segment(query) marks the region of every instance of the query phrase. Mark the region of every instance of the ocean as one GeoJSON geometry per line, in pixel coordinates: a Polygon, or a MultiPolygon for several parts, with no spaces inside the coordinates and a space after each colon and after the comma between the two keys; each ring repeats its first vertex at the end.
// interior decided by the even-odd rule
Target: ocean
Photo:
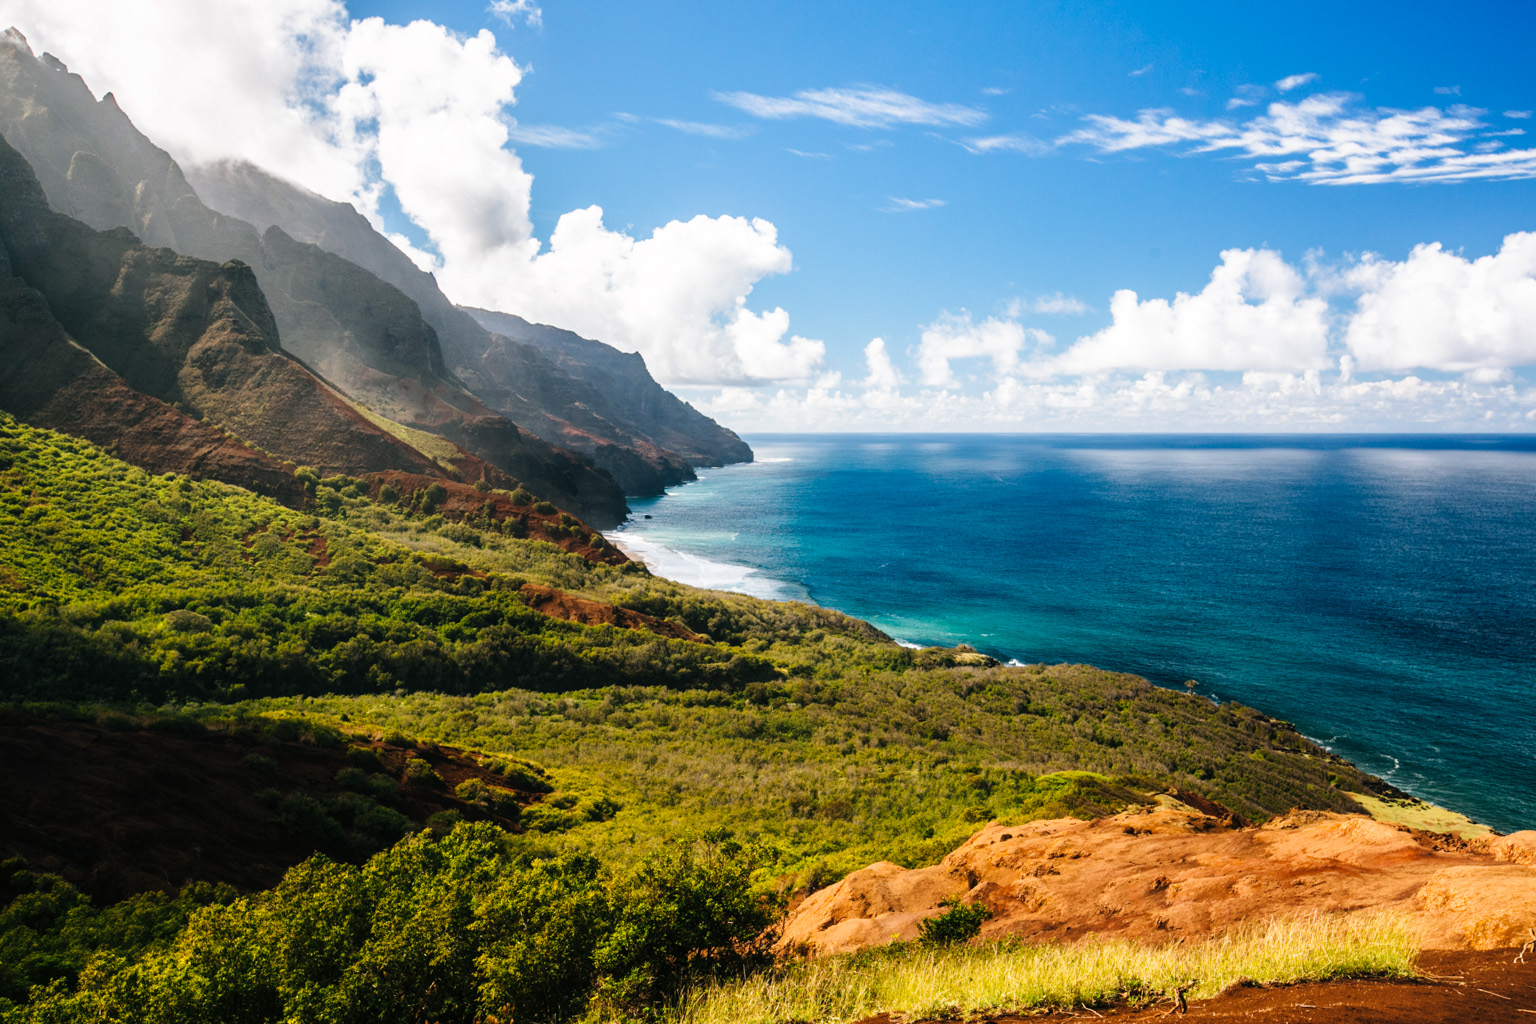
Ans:
{"type": "Polygon", "coordinates": [[[1209,698],[1238,701],[1294,723],[1304,734],[1404,790],[1507,832],[1536,824],[1536,436],[757,435],[749,437],[756,463],[700,471],[700,479],[655,499],[631,499],[632,516],[615,538],[661,575],[695,585],[820,604],[866,619],[908,645],[967,644],[1005,661],[1085,663],[1138,674],[1174,688],[1194,679],[1209,698]]]}

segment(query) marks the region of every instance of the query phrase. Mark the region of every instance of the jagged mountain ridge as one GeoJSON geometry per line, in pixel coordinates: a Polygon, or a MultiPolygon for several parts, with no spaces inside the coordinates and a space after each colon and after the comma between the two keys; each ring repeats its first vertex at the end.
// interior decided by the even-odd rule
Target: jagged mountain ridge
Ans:
{"type": "Polygon", "coordinates": [[[350,395],[389,419],[445,437],[508,473],[540,495],[603,526],[617,524],[627,511],[619,485],[590,462],[528,433],[469,393],[445,365],[436,335],[412,300],[365,269],[272,227],[262,234],[251,224],[206,207],[170,156],[137,131],[110,94],[97,102],[84,82],[49,54],[36,59],[20,33],[8,29],[0,46],[0,131],[27,159],[54,207],[100,230],[124,225],[149,244],[217,262],[237,260],[252,268],[274,320],[273,339],[350,395]]]}
{"type": "MultiPolygon", "coordinates": [[[[6,274],[0,340],[9,362],[2,395],[7,407],[41,424],[67,429],[102,443],[123,445],[165,406],[183,406],[263,448],[276,458],[259,464],[265,472],[281,467],[274,459],[289,459],[329,473],[374,472],[405,467],[439,476],[443,467],[353,410],[347,400],[279,349],[273,319],[250,268],[238,262],[216,264],[145,246],[125,228],[102,233],[53,210],[26,160],[0,137],[0,242],[6,274]]],[[[200,432],[175,408],[166,428],[183,434],[200,432]]],[[[151,466],[171,458],[170,450],[151,447],[151,466]]],[[[222,431],[199,425],[208,445],[222,431]]],[[[185,472],[192,466],[164,465],[185,472]]]]}
{"type": "Polygon", "coordinates": [[[247,163],[221,162],[187,169],[188,178],[209,206],[264,228],[272,226],[362,266],[415,300],[424,319],[436,329],[448,366],[483,401],[546,440],[581,451],[611,473],[629,495],[649,495],[694,477],[693,467],[751,461],[751,450],[738,436],[666,391],[650,376],[642,357],[504,313],[456,307],[443,295],[432,275],[420,269],[351,206],[317,196],[247,163]]]}

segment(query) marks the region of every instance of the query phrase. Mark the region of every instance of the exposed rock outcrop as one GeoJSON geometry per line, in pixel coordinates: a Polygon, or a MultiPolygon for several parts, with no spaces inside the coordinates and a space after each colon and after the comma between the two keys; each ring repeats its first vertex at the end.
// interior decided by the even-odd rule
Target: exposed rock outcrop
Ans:
{"type": "Polygon", "coordinates": [[[1472,841],[1409,830],[1361,816],[1305,811],[1252,828],[1237,828],[1164,798],[1164,804],[1093,821],[1059,819],[1012,826],[990,823],[936,866],[910,870],[888,863],[873,864],[809,896],[789,918],[781,942],[835,953],[917,936],[919,921],[941,912],[940,901],[953,896],[988,905],[994,916],[983,926],[982,936],[1020,936],[1032,940],[1073,939],[1096,933],[1154,941],[1202,938],[1244,921],[1287,914],[1385,909],[1404,912],[1421,927],[1426,949],[1492,949],[1521,943],[1536,920],[1536,833],[1472,841]]]}

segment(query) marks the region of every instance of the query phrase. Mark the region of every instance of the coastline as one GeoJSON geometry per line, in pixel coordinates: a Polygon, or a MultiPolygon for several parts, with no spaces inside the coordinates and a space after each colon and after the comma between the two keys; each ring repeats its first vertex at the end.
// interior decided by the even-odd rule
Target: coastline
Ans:
{"type": "MultiPolygon", "coordinates": [[[[805,583],[771,577],[764,569],[720,557],[719,548],[711,547],[708,555],[692,553],[671,537],[655,540],[629,528],[638,525],[645,510],[637,508],[633,516],[610,534],[616,546],[658,575],[687,585],[743,594],[770,600],[804,601],[815,604],[805,583]]],[[[1500,832],[1468,814],[1453,809],[1457,801],[1411,792],[1427,782],[1432,788],[1454,788],[1420,772],[1410,781],[1398,775],[1410,754],[1379,747],[1365,750],[1365,761],[1390,761],[1393,767],[1378,777],[1408,794],[1407,800],[1384,800],[1367,796],[1359,801],[1371,818],[1388,823],[1428,831],[1445,832],[1468,838],[1500,832]]],[[[961,643],[982,648],[983,642],[967,637],[945,638],[924,645],[909,638],[911,634],[875,617],[832,604],[826,606],[871,622],[904,648],[919,650],[929,646],[951,647],[961,643]]],[[[1037,663],[1078,663],[1078,659],[1023,656],[994,648],[983,652],[1012,668],[1037,663]]],[[[1359,766],[1362,752],[1312,740],[1329,752],[1359,766]]],[[[1275,709],[1268,712],[1289,719],[1292,705],[1271,702],[1262,705],[1250,698],[1240,702],[1275,709]]],[[[651,502],[665,502],[690,485],[682,483],[651,502]]],[[[1139,667],[1117,667],[1108,670],[1123,671],[1158,681],[1139,667]]],[[[1207,687],[1200,694],[1217,704],[1223,702],[1207,687]]],[[[760,459],[761,464],[800,461],[786,458],[760,459]]],[[[1517,830],[1529,824],[1518,820],[1512,825],[1505,823],[1502,828],[1517,830]]],[[[706,496],[695,491],[687,503],[695,505],[706,496]]],[[[1159,685],[1177,691],[1180,687],[1165,680],[1159,685]]],[[[1232,679],[1220,682],[1224,692],[1233,685],[1232,679]]]]}

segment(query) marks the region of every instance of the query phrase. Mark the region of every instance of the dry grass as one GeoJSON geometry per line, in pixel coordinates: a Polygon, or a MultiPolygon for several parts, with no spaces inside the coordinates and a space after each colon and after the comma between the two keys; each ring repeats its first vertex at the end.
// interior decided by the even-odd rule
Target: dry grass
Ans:
{"type": "Polygon", "coordinates": [[[1119,1002],[1145,1003],[1169,998],[1182,989],[1188,998],[1209,998],[1233,983],[1280,984],[1350,977],[1412,977],[1419,937],[1403,917],[1385,914],[1360,914],[1344,917],[1322,915],[1254,924],[1201,944],[1151,946],[1123,940],[1088,940],[1073,944],[1028,945],[1004,941],[943,949],[904,944],[861,953],[797,961],[755,977],[696,988],[668,1017],[668,1024],[841,1024],[888,1012],[899,1019],[951,1018],[1119,1002]]]}
{"type": "Polygon", "coordinates": [[[1367,794],[1349,793],[1350,797],[1358,803],[1376,820],[1434,832],[1453,833],[1467,839],[1493,834],[1489,826],[1475,822],[1459,813],[1417,799],[1397,800],[1384,800],[1367,794]]]}

